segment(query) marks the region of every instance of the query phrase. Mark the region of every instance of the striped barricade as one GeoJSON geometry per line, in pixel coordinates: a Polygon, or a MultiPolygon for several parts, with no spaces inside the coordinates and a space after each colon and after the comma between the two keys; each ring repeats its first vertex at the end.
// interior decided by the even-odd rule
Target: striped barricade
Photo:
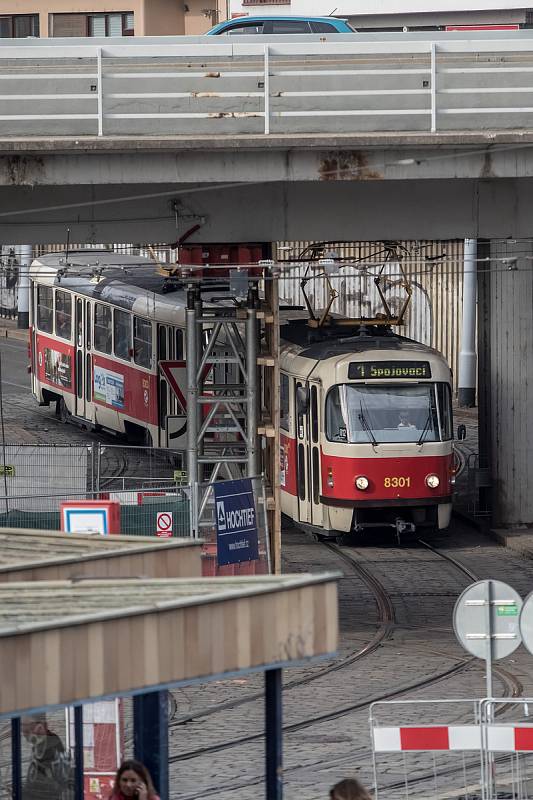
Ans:
{"type": "Polygon", "coordinates": [[[484,781],[485,761],[483,757],[480,700],[392,701],[373,704],[370,710],[371,737],[373,754],[375,797],[384,800],[396,800],[400,798],[443,798],[476,797],[484,781]]]}
{"type": "Polygon", "coordinates": [[[445,701],[395,701],[373,704],[370,715],[376,798],[430,797],[436,800],[454,797],[489,800],[502,797],[533,798],[533,721],[528,720],[530,704],[533,711],[533,701],[522,699],[502,702],[477,700],[445,701]],[[417,717],[428,724],[417,724],[412,720],[417,717]],[[401,724],[388,724],[392,717],[401,724]],[[449,724],[437,724],[447,717],[449,724]]]}

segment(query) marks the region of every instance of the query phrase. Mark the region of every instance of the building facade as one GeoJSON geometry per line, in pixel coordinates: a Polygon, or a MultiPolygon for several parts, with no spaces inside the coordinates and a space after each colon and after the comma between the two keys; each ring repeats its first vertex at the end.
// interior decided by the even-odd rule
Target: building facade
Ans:
{"type": "Polygon", "coordinates": [[[201,34],[225,17],[219,11],[218,0],[0,0],[0,38],[53,37],[93,37],[201,34]]]}
{"type": "Polygon", "coordinates": [[[230,0],[230,16],[283,14],[290,15],[317,16],[333,15],[347,20],[359,31],[439,30],[451,30],[464,27],[513,28],[531,27],[533,22],[533,3],[529,0],[434,0],[339,0],[333,3],[328,0],[230,0]]]}

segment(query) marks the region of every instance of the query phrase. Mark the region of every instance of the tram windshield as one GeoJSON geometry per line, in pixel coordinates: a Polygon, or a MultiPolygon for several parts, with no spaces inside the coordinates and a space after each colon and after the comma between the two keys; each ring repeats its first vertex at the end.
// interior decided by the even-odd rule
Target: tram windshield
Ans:
{"type": "Polygon", "coordinates": [[[448,440],[452,438],[451,395],[449,385],[442,383],[423,383],[425,384],[369,386],[365,384],[347,384],[334,386],[328,393],[326,403],[326,433],[329,441],[346,443],[379,443],[410,442],[418,443],[448,440]]]}

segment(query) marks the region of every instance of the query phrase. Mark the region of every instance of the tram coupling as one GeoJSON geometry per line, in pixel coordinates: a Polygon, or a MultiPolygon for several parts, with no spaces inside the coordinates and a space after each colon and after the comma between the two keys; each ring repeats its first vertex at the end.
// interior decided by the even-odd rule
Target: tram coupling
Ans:
{"type": "Polygon", "coordinates": [[[358,523],[356,522],[353,527],[353,531],[356,533],[360,533],[369,528],[377,528],[392,527],[396,533],[397,544],[401,544],[401,535],[404,533],[414,533],[416,529],[414,522],[408,522],[398,517],[397,517],[394,522],[386,523],[388,522],[376,522],[374,523],[370,522],[358,523]]]}

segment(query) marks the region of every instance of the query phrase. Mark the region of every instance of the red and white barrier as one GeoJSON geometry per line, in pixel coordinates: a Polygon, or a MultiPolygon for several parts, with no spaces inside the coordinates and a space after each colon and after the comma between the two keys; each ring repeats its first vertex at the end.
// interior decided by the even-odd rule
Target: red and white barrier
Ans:
{"type": "MultiPolygon", "coordinates": [[[[447,726],[425,726],[374,727],[372,731],[374,752],[378,753],[412,751],[420,752],[439,751],[465,751],[480,750],[482,743],[482,725],[447,726]]],[[[491,752],[526,752],[533,751],[533,725],[491,724],[486,727],[487,745],[486,749],[491,752]]]]}

